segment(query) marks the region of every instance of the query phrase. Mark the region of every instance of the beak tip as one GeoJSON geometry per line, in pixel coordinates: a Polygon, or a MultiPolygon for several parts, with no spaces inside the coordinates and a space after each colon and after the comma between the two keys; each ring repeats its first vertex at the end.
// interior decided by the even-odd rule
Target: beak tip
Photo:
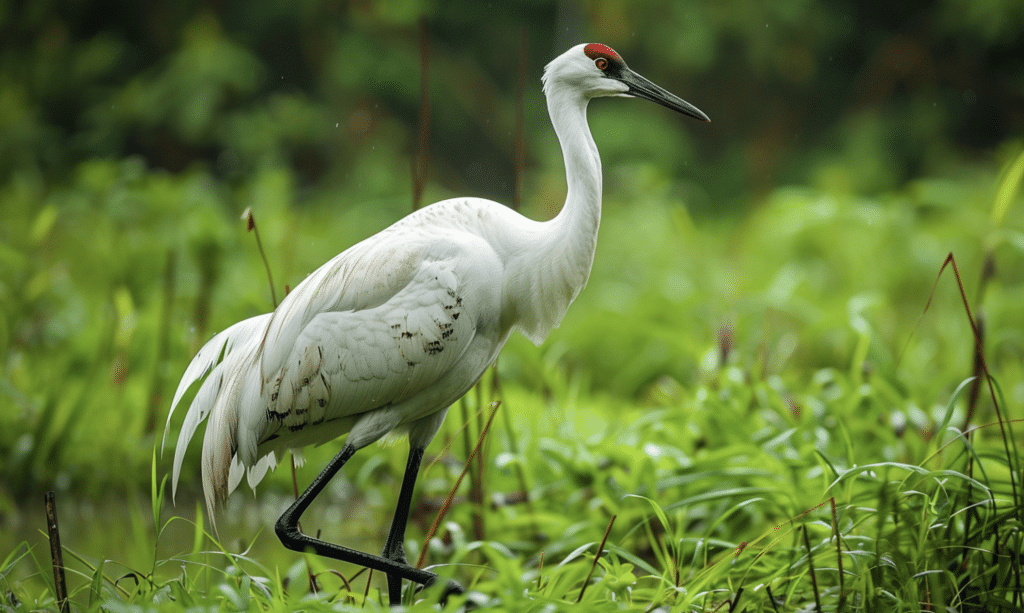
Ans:
{"type": "Polygon", "coordinates": [[[707,123],[711,123],[711,119],[702,111],[694,107],[692,110],[695,111],[690,113],[685,113],[693,118],[707,123]]]}

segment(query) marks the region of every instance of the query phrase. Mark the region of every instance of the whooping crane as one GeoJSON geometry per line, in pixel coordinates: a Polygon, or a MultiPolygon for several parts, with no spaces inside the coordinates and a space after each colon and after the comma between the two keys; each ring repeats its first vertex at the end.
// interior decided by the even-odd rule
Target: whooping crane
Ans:
{"type": "MultiPolygon", "coordinates": [[[[615,96],[643,98],[702,121],[710,121],[702,111],[629,69],[617,52],[602,44],[578,44],[549,63],[541,77],[549,114],[563,152],[568,188],[564,207],[548,222],[533,221],[498,203],[478,198],[453,198],[423,208],[339,254],[305,278],[273,312],[241,321],[213,337],[196,355],[184,373],[173,400],[171,414],[191,384],[205,377],[188,411],[178,438],[172,472],[175,493],[187,445],[204,418],[208,418],[202,453],[202,477],[208,513],[213,522],[215,502],[225,499],[245,475],[253,487],[288,449],[325,443],[348,433],[341,450],[275,524],[283,545],[386,572],[391,604],[400,603],[402,579],[429,586],[438,575],[408,565],[403,542],[414,487],[424,450],[437,432],[449,408],[473,386],[494,361],[513,329],[539,344],[560,321],[588,278],[594,257],[601,211],[602,177],[600,158],[585,116],[591,98],[615,96]],[[408,435],[410,451],[396,511],[380,557],[303,535],[297,525],[301,514],[354,453],[387,435],[408,435]]],[[[462,586],[450,580],[443,595],[462,592],[462,586]]]]}

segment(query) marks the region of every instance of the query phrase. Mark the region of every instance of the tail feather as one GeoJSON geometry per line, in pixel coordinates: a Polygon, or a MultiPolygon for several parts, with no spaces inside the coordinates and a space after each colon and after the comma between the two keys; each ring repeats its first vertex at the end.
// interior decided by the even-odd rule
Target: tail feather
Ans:
{"type": "Polygon", "coordinates": [[[172,475],[172,502],[176,497],[176,490],[182,465],[188,445],[199,425],[207,416],[214,404],[223,382],[223,372],[216,372],[205,380],[187,412],[181,428],[177,442],[172,475]]]}
{"type": "MultiPolygon", "coordinates": [[[[182,377],[172,401],[161,445],[161,454],[165,446],[171,420],[175,410],[183,396],[191,386],[232,354],[236,346],[260,341],[272,314],[264,314],[237,323],[212,337],[193,358],[182,377]]],[[[189,410],[204,410],[208,412],[208,406],[197,407],[194,401],[189,410]]]]}
{"type": "MultiPolygon", "coordinates": [[[[229,329],[217,334],[206,343],[193,358],[182,377],[173,398],[161,444],[161,455],[164,451],[171,421],[175,410],[186,391],[197,381],[202,378],[220,362],[221,353],[230,339],[228,333],[231,329],[229,329]]],[[[194,401],[190,408],[189,414],[193,409],[200,410],[194,401]]]]}
{"type": "Polygon", "coordinates": [[[265,411],[261,407],[266,407],[258,377],[259,359],[254,355],[252,361],[248,364],[243,372],[238,372],[236,377],[247,382],[239,391],[238,403],[242,406],[250,407],[251,411],[239,416],[234,423],[238,445],[235,450],[242,463],[248,467],[254,466],[258,460],[258,450],[259,440],[266,432],[267,419],[265,411]]]}
{"type": "Polygon", "coordinates": [[[258,355],[270,314],[266,314],[239,322],[213,337],[201,348],[187,368],[175,393],[164,434],[161,451],[164,445],[174,411],[187,391],[195,382],[205,378],[188,410],[176,443],[172,480],[172,499],[175,494],[186,450],[200,423],[209,416],[209,421],[204,439],[202,467],[204,492],[211,523],[215,522],[213,510],[217,499],[226,497],[232,488],[228,487],[230,465],[237,449],[237,435],[239,400],[243,386],[248,383],[246,373],[259,363],[253,361],[258,355]]]}
{"type": "Polygon", "coordinates": [[[262,456],[254,465],[247,467],[237,454],[232,458],[228,476],[228,492],[233,491],[240,483],[244,476],[251,488],[255,491],[255,488],[269,470],[276,466],[276,454],[272,451],[262,456]]]}
{"type": "Polygon", "coordinates": [[[261,458],[252,466],[247,469],[247,481],[250,487],[255,489],[256,485],[261,481],[268,471],[276,466],[277,461],[275,452],[270,452],[261,458]]]}
{"type": "Polygon", "coordinates": [[[214,523],[215,501],[227,498],[230,468],[237,444],[235,424],[238,416],[238,382],[230,378],[219,394],[209,416],[203,443],[201,469],[204,493],[208,512],[212,523],[214,523]]]}
{"type": "Polygon", "coordinates": [[[232,459],[229,470],[228,479],[228,488],[230,492],[236,489],[246,472],[245,466],[244,465],[236,454],[232,459]]]}

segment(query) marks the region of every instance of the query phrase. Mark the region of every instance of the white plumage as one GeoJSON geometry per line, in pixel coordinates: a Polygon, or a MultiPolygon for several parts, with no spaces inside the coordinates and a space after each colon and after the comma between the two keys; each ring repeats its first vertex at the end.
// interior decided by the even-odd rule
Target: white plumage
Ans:
{"type": "Polygon", "coordinates": [[[554,220],[535,222],[497,203],[477,198],[449,199],[424,208],[341,253],[309,275],[282,302],[274,312],[242,321],[213,337],[196,355],[182,377],[172,403],[171,414],[191,385],[206,376],[187,413],[176,445],[173,474],[175,492],[187,444],[204,418],[209,418],[202,450],[202,476],[208,511],[212,522],[215,502],[226,497],[245,473],[254,487],[286,449],[325,443],[347,433],[346,445],[358,450],[390,433],[408,433],[412,448],[422,450],[435,434],[449,406],[467,392],[491,365],[514,328],[539,344],[558,323],[590,276],[601,210],[601,163],[586,121],[587,102],[596,96],[631,96],[645,98],[706,121],[702,112],[636,74],[608,47],[593,44],[574,47],[547,65],[543,78],[549,113],[563,151],[569,185],[565,205],[554,220]]]}

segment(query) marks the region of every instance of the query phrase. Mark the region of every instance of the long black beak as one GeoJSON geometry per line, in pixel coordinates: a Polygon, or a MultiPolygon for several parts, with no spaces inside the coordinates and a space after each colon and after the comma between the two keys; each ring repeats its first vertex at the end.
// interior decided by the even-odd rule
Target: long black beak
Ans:
{"type": "Polygon", "coordinates": [[[703,121],[710,122],[709,117],[693,105],[685,101],[630,69],[624,67],[618,78],[629,87],[626,95],[649,100],[665,107],[703,121]]]}

